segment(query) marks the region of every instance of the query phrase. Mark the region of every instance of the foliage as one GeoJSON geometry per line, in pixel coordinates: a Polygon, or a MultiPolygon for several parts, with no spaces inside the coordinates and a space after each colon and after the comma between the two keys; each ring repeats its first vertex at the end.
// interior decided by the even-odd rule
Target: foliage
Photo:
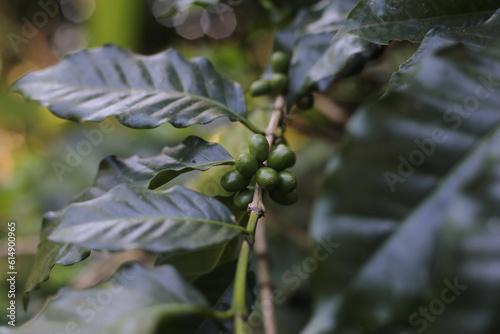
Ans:
{"type": "MultiPolygon", "coordinates": [[[[89,333],[253,333],[252,315],[259,315],[259,301],[252,292],[270,289],[265,254],[257,254],[259,289],[254,289],[252,258],[255,243],[264,242],[256,227],[280,217],[298,217],[297,208],[278,206],[267,199],[282,205],[310,203],[315,184],[320,188],[312,206],[307,262],[313,261],[314,310],[299,310],[311,318],[306,326],[293,331],[307,334],[330,333],[493,333],[500,328],[497,312],[499,308],[498,185],[500,108],[500,42],[497,36],[500,13],[498,1],[458,1],[326,0],[310,3],[295,0],[290,7],[280,1],[266,0],[260,5],[268,11],[275,31],[274,51],[264,72],[251,88],[248,100],[240,84],[219,73],[206,58],[187,59],[173,48],[147,57],[113,45],[71,53],[56,65],[22,76],[10,89],[36,101],[59,117],[80,123],[88,121],[101,122],[111,116],[124,126],[143,131],[168,123],[177,128],[211,124],[218,132],[210,141],[192,135],[176,146],[166,146],[154,157],[107,157],[102,161],[93,185],[72,199],[65,208],[45,214],[35,266],[25,289],[26,299],[47,280],[54,264],[70,265],[85,260],[91,252],[141,250],[156,256],[154,268],[147,269],[136,263],[124,265],[109,281],[81,292],[66,287],[41,312],[35,320],[16,331],[2,327],[0,333],[35,333],[67,330],[68,323],[89,333]],[[349,108],[334,101],[335,89],[354,82],[354,90],[363,90],[365,75],[388,59],[404,42],[419,43],[418,50],[395,71],[338,118],[331,115],[349,108]],[[299,148],[308,144],[294,140],[289,129],[309,135],[332,131],[341,127],[341,136],[333,154],[299,148]],[[212,175],[228,192],[242,192],[229,196],[221,190],[209,195],[173,183],[195,173],[212,175]],[[313,171],[315,158],[322,155],[328,161],[323,172],[293,174],[284,170],[296,164],[313,171]],[[73,305],[85,306],[90,298],[106,296],[101,313],[86,313],[73,305]],[[270,110],[267,128],[253,121],[260,103],[270,110]],[[221,139],[228,136],[233,142],[245,138],[236,155],[221,139]],[[325,123],[321,111],[331,119],[325,123]],[[214,120],[226,119],[223,126],[214,120]]],[[[172,1],[159,21],[176,14],[181,7],[218,5],[218,1],[172,1]]],[[[309,275],[291,276],[286,270],[281,279],[298,290],[309,275]]],[[[279,305],[280,284],[273,301],[279,305]]],[[[278,321],[278,331],[287,325],[278,321]]],[[[273,326],[264,326],[270,334],[273,326]]]]}

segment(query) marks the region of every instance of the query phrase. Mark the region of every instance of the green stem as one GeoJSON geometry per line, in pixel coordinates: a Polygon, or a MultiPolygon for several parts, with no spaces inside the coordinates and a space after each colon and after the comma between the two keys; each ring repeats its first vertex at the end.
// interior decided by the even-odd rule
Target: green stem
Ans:
{"type": "Polygon", "coordinates": [[[248,315],[246,305],[246,300],[245,296],[246,288],[246,280],[248,268],[248,265],[251,253],[251,248],[249,244],[245,241],[242,245],[239,257],[236,273],[233,296],[233,308],[236,317],[245,317],[248,315]]]}
{"type": "Polygon", "coordinates": [[[251,131],[257,134],[264,134],[262,130],[247,119],[246,118],[242,118],[241,117],[240,122],[251,131]]]}
{"type": "Polygon", "coordinates": [[[259,219],[260,218],[258,214],[254,212],[253,211],[250,215],[249,221],[246,229],[248,234],[249,234],[253,243],[255,236],[255,234],[257,223],[259,219]]]}
{"type": "Polygon", "coordinates": [[[232,310],[234,311],[235,321],[235,334],[240,334],[245,333],[244,329],[248,312],[246,305],[246,281],[249,261],[252,253],[252,247],[255,237],[255,232],[259,216],[256,212],[251,212],[247,228],[248,235],[242,244],[237,266],[233,293],[232,310]]]}
{"type": "MultiPolygon", "coordinates": [[[[265,212],[265,207],[263,203],[263,190],[256,183],[254,197],[252,202],[248,207],[251,212],[247,226],[245,238],[242,244],[237,265],[233,294],[232,306],[231,308],[234,313],[234,320],[235,334],[244,334],[248,331],[246,331],[248,312],[246,305],[246,281],[249,261],[252,254],[252,250],[255,240],[255,236],[258,222],[265,212]]],[[[273,111],[267,128],[265,134],[269,144],[269,150],[271,150],[272,145],[277,135],[277,130],[285,113],[286,103],[284,95],[279,95],[276,99],[273,107],[273,111]]],[[[273,328],[265,332],[276,333],[274,320],[271,326],[264,326],[273,328]]],[[[262,133],[262,131],[253,131],[257,133],[262,133]]],[[[263,269],[268,270],[267,266],[263,269]]]]}
{"type": "Polygon", "coordinates": [[[235,320],[235,329],[234,333],[236,334],[240,334],[245,333],[247,332],[245,326],[246,328],[246,323],[245,319],[240,317],[236,317],[235,320]]]}
{"type": "Polygon", "coordinates": [[[214,311],[213,314],[213,318],[220,321],[225,321],[233,318],[234,316],[234,312],[231,308],[230,310],[224,311],[214,311]]]}
{"type": "Polygon", "coordinates": [[[206,307],[189,304],[179,304],[173,305],[165,304],[161,304],[148,307],[138,310],[136,314],[140,315],[153,314],[156,312],[159,314],[163,312],[167,313],[168,312],[178,314],[183,314],[202,315],[211,319],[218,321],[226,321],[233,318],[234,314],[233,310],[223,311],[215,311],[210,307],[206,307]]]}

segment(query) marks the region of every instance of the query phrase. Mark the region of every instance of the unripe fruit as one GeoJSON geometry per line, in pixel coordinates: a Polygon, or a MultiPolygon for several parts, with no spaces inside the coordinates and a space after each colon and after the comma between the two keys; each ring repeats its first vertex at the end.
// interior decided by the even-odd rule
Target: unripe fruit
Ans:
{"type": "Polygon", "coordinates": [[[236,166],[235,166],[237,171],[244,176],[248,177],[252,177],[255,173],[257,170],[259,166],[257,161],[253,155],[249,154],[242,154],[237,158],[236,162],[236,166]]]}
{"type": "Polygon", "coordinates": [[[305,110],[311,109],[314,105],[314,96],[311,94],[307,94],[300,96],[297,101],[297,105],[300,109],[305,110]]]}
{"type": "Polygon", "coordinates": [[[269,144],[267,140],[264,136],[259,134],[254,134],[250,140],[249,145],[249,150],[251,155],[255,157],[258,162],[261,163],[265,161],[268,157],[269,153],[269,144]]]}
{"type": "Polygon", "coordinates": [[[294,152],[290,148],[281,146],[272,151],[268,158],[268,166],[278,171],[281,171],[293,166],[296,161],[296,157],[294,152]]]}
{"type": "Polygon", "coordinates": [[[248,186],[250,182],[250,178],[245,177],[236,170],[232,170],[223,175],[220,182],[222,187],[227,191],[230,192],[235,192],[240,191],[244,189],[248,186]]]}
{"type": "Polygon", "coordinates": [[[278,185],[278,172],[272,168],[268,167],[262,167],[257,170],[256,175],[256,180],[260,187],[264,189],[269,190],[275,189],[278,185]]]}
{"type": "Polygon", "coordinates": [[[234,202],[235,206],[241,210],[245,210],[247,209],[249,204],[252,202],[254,194],[254,189],[248,188],[246,189],[241,191],[236,194],[234,198],[234,202]]]}
{"type": "Polygon", "coordinates": [[[288,147],[288,145],[284,144],[280,144],[276,145],[274,148],[273,146],[273,151],[277,149],[287,149],[288,147]]]}
{"type": "Polygon", "coordinates": [[[279,94],[283,93],[287,90],[288,86],[288,78],[286,75],[279,73],[274,73],[269,80],[269,82],[274,93],[279,94]]]}
{"type": "Polygon", "coordinates": [[[293,192],[283,193],[285,192],[275,191],[271,191],[270,194],[270,198],[277,203],[283,205],[291,205],[295,203],[298,199],[298,194],[296,190],[291,191],[293,192]]]}
{"type": "Polygon", "coordinates": [[[289,65],[289,57],[283,52],[279,51],[272,53],[271,60],[271,67],[274,72],[283,74],[287,73],[289,65]]]}
{"type": "Polygon", "coordinates": [[[278,174],[278,186],[277,190],[287,193],[292,191],[295,190],[295,189],[297,185],[295,176],[292,172],[283,171],[278,174]]]}
{"type": "Polygon", "coordinates": [[[250,87],[250,94],[255,97],[268,94],[272,92],[272,88],[270,82],[266,80],[258,80],[254,82],[253,82],[250,87]]]}

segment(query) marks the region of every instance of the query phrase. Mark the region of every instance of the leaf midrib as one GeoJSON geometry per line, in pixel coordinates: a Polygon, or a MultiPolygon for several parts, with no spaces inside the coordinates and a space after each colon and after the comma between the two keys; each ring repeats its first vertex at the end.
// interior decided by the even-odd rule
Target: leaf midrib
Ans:
{"type": "Polygon", "coordinates": [[[192,166],[190,166],[178,160],[183,166],[182,168],[178,169],[171,168],[163,169],[158,172],[152,171],[156,173],[147,185],[149,189],[156,189],[161,186],[171,181],[174,178],[171,178],[162,184],[157,186],[153,188],[152,185],[153,180],[157,181],[159,179],[163,178],[163,175],[169,172],[178,172],[181,174],[192,171],[205,171],[199,168],[210,167],[208,168],[222,166],[232,162],[234,165],[235,159],[227,159],[225,160],[221,160],[209,162],[192,166]]]}
{"type": "MultiPolygon", "coordinates": [[[[203,167],[212,165],[216,164],[216,165],[212,167],[215,167],[220,164],[224,163],[235,162],[234,158],[230,159],[211,161],[206,163],[193,165],[193,166],[188,165],[181,161],[177,159],[175,160],[184,167],[179,168],[181,169],[169,168],[163,169],[158,172],[155,172],[155,173],[159,174],[168,171],[181,171],[182,169],[186,169],[191,168],[195,169],[198,167],[203,167]]],[[[209,159],[205,157],[208,161],[209,159]]],[[[151,170],[154,172],[154,170],[150,169],[151,170]]]]}
{"type": "MultiPolygon", "coordinates": [[[[441,16],[436,16],[425,18],[404,20],[388,21],[383,22],[379,23],[373,23],[360,26],[354,29],[350,29],[342,31],[341,29],[338,33],[333,39],[336,40],[344,36],[344,35],[354,33],[362,30],[368,28],[386,25],[391,24],[399,24],[409,22],[422,22],[448,18],[457,18],[461,16],[471,16],[482,15],[491,13],[492,16],[498,9],[493,10],[488,10],[475,12],[471,14],[472,13],[463,13],[451,15],[441,16]]],[[[468,28],[467,26],[463,28],[468,28]]]]}
{"type": "Polygon", "coordinates": [[[117,218],[101,220],[94,220],[80,224],[71,225],[66,227],[58,228],[53,232],[59,231],[60,234],[62,231],[91,224],[95,224],[107,222],[119,221],[130,222],[135,221],[139,221],[151,219],[173,220],[180,221],[191,221],[195,220],[196,222],[205,223],[216,225],[220,225],[242,231],[242,232],[247,233],[247,230],[243,227],[239,225],[213,220],[201,218],[191,217],[164,216],[163,216],[146,216],[142,217],[126,218],[128,217],[121,218],[117,218]]]}
{"type": "MultiPolygon", "coordinates": [[[[397,220],[401,222],[393,232],[383,241],[380,244],[362,264],[357,271],[352,282],[354,282],[361,272],[384,247],[398,232],[413,215],[424,207],[428,201],[432,199],[441,190],[441,186],[449,181],[455,174],[457,170],[473,156],[477,149],[484,144],[500,131],[500,121],[498,124],[488,131],[464,154],[462,158],[458,160],[440,180],[436,184],[433,189],[428,191],[428,193],[424,195],[420,201],[416,203],[414,207],[403,217],[397,220]]],[[[351,286],[351,283],[347,284],[351,286]]]]}
{"type": "MultiPolygon", "coordinates": [[[[202,96],[189,93],[181,91],[161,90],[155,89],[145,89],[137,88],[123,89],[115,88],[104,86],[103,87],[91,86],[75,85],[58,83],[50,82],[49,83],[45,82],[43,83],[38,82],[34,83],[27,83],[30,85],[41,85],[45,86],[48,84],[58,86],[72,87],[80,91],[84,89],[91,90],[110,92],[129,92],[133,91],[144,92],[148,93],[151,92],[158,94],[163,93],[172,93],[184,95],[191,97],[191,98],[201,100],[210,104],[212,104],[226,111],[237,118],[241,120],[247,120],[246,118],[238,113],[227,106],[216,101],[202,96]]],[[[21,92],[22,96],[24,94],[21,92]]],[[[246,107],[245,110],[246,113],[246,107]]]]}

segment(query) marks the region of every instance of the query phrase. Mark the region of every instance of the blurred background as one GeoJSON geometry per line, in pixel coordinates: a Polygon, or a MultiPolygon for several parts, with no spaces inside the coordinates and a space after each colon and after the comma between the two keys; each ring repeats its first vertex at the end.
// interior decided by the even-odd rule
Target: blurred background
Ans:
{"type": "MultiPolygon", "coordinates": [[[[207,7],[194,6],[180,11],[169,11],[169,1],[123,0],[0,0],[0,271],[6,273],[5,233],[8,221],[17,221],[17,292],[20,306],[23,287],[33,264],[43,213],[58,210],[68,204],[71,198],[92,183],[100,160],[109,155],[125,157],[135,154],[142,156],[156,155],[164,145],[176,145],[189,135],[195,134],[208,140],[221,142],[234,156],[245,149],[250,134],[243,126],[222,120],[208,125],[177,129],[167,124],[152,130],[134,130],[123,127],[113,120],[113,132],[104,135],[102,143],[92,146],[92,152],[76,166],[61,174],[55,167],[65,163],[68,154],[85,138],[83,130],[99,129],[99,124],[77,124],[56,118],[45,108],[7,92],[9,85],[25,73],[54,65],[66,54],[77,50],[112,43],[142,54],[153,54],[170,47],[176,48],[186,57],[202,56],[208,58],[219,72],[240,83],[245,90],[264,70],[273,46],[273,33],[277,23],[258,2],[238,0],[207,7]]],[[[414,46],[404,43],[389,46],[395,50],[358,75],[334,84],[326,96],[317,96],[315,110],[292,116],[287,138],[298,155],[298,164],[292,169],[298,176],[301,198],[298,204],[291,209],[276,211],[272,205],[267,219],[275,284],[287,292],[285,301],[278,308],[278,317],[284,333],[298,331],[308,318],[311,299],[310,287],[307,278],[301,281],[301,285],[290,287],[283,279],[284,274],[308,256],[307,224],[317,183],[326,160],[333,152],[347,116],[368,96],[377,96],[397,66],[413,52],[414,46]]],[[[42,284],[42,289],[32,294],[32,301],[27,313],[18,308],[18,322],[23,322],[37,312],[49,296],[54,295],[61,286],[78,282],[78,278],[86,275],[101,255],[97,254],[88,260],[70,267],[55,266],[50,281],[42,284]]],[[[207,173],[189,173],[177,181],[211,195],[220,191],[216,176],[225,172],[221,169],[207,173]]],[[[250,116],[255,123],[265,126],[271,101],[266,98],[248,99],[250,116]]],[[[6,305],[6,293],[0,293],[0,306],[6,305]]],[[[7,321],[1,311],[0,326],[7,321]]],[[[3,278],[0,283],[1,291],[6,291],[3,278]]]]}

